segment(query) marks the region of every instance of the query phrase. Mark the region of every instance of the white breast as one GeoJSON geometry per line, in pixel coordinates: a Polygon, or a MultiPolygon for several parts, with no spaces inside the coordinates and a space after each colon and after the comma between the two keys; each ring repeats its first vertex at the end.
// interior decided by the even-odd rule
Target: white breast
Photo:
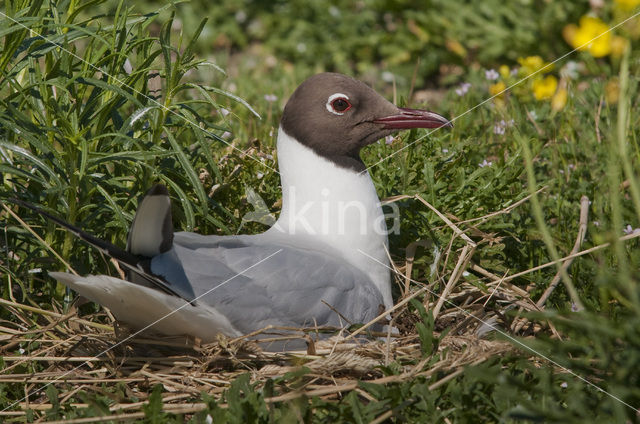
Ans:
{"type": "Polygon", "coordinates": [[[280,127],[278,137],[278,157],[283,193],[282,210],[276,224],[269,231],[283,232],[293,236],[312,237],[336,250],[349,262],[367,274],[382,293],[386,308],[393,306],[391,291],[387,256],[385,250],[387,243],[387,233],[382,210],[372,180],[367,172],[362,173],[337,166],[331,161],[320,156],[288,135],[280,127]],[[379,263],[359,251],[359,250],[376,259],[379,263]]]}

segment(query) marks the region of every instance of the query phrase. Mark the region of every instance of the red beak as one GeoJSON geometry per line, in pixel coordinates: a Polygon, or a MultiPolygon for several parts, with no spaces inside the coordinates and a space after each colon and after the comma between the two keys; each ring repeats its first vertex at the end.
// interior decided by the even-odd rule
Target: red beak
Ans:
{"type": "Polygon", "coordinates": [[[423,128],[430,128],[453,127],[452,123],[441,115],[431,112],[423,110],[404,108],[398,108],[401,113],[375,119],[373,123],[384,125],[384,129],[400,129],[423,128]]]}

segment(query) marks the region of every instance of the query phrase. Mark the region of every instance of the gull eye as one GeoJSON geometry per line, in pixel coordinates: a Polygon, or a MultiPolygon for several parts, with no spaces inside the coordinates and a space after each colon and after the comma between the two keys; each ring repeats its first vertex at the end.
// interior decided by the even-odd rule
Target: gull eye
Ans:
{"type": "Polygon", "coordinates": [[[330,96],[326,104],[327,110],[332,113],[338,115],[342,115],[352,107],[352,105],[349,100],[348,96],[341,93],[336,93],[330,96]]]}
{"type": "Polygon", "coordinates": [[[347,99],[342,98],[338,98],[333,101],[332,104],[333,109],[338,112],[344,112],[350,108],[351,106],[347,99]]]}

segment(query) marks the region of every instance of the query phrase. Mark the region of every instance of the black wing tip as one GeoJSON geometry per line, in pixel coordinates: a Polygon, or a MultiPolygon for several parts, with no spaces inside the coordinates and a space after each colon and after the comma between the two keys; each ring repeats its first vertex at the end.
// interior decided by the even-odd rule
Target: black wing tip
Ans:
{"type": "Polygon", "coordinates": [[[64,220],[29,202],[12,197],[11,201],[17,204],[33,211],[51,221],[70,232],[80,239],[86,242],[119,261],[134,264],[140,261],[138,257],[129,253],[122,249],[85,231],[80,227],[64,220]]]}
{"type": "Polygon", "coordinates": [[[76,231],[82,231],[79,227],[73,225],[65,221],[42,208],[37,206],[32,203],[18,198],[13,197],[7,199],[8,202],[24,207],[33,211],[42,216],[69,230],[76,231]]]}
{"type": "Polygon", "coordinates": [[[10,197],[4,200],[8,202],[8,203],[17,204],[15,205],[23,206],[35,211],[41,211],[43,210],[39,208],[33,204],[27,201],[20,199],[16,197],[10,197]]]}
{"type": "MultiPolygon", "coordinates": [[[[96,248],[105,254],[115,259],[128,270],[139,275],[155,287],[167,293],[181,298],[195,306],[196,300],[188,296],[184,296],[171,287],[171,284],[163,278],[152,273],[140,267],[141,258],[110,243],[100,239],[82,230],[81,228],[71,224],[35,205],[21,199],[12,197],[6,200],[12,203],[23,206],[52,221],[63,228],[69,231],[77,237],[96,248]]],[[[151,190],[158,189],[160,194],[167,188],[157,183],[151,190]]]]}

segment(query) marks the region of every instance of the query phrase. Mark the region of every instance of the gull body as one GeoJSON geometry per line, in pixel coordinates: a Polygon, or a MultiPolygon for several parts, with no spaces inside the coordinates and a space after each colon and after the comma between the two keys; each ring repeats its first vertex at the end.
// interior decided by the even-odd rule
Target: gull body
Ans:
{"type": "Polygon", "coordinates": [[[281,127],[278,134],[277,148],[283,195],[280,215],[276,223],[266,234],[273,235],[284,233],[293,238],[300,238],[320,246],[325,245],[368,276],[382,295],[384,307],[389,308],[393,306],[387,253],[387,229],[379,199],[369,173],[341,167],[316,153],[290,136],[281,127]]]}
{"type": "MultiPolygon", "coordinates": [[[[186,232],[173,233],[169,195],[164,187],[155,185],[141,202],[130,231],[127,249],[123,252],[52,216],[55,221],[115,258],[129,270],[128,281],[103,275],[81,277],[65,273],[49,273],[84,296],[109,308],[117,318],[135,329],[174,335],[188,334],[211,342],[220,334],[235,337],[271,326],[302,327],[317,326],[346,327],[351,324],[368,322],[393,305],[388,267],[386,226],[377,193],[360,155],[362,148],[400,129],[413,128],[433,128],[452,125],[444,118],[431,112],[396,107],[362,82],[340,74],[326,73],[313,76],[301,84],[285,106],[277,139],[278,159],[283,193],[281,213],[275,225],[261,235],[209,236],[186,232]]],[[[265,348],[272,350],[300,348],[302,341],[269,341],[265,348]]],[[[381,330],[382,323],[373,327],[381,330]]]]}

